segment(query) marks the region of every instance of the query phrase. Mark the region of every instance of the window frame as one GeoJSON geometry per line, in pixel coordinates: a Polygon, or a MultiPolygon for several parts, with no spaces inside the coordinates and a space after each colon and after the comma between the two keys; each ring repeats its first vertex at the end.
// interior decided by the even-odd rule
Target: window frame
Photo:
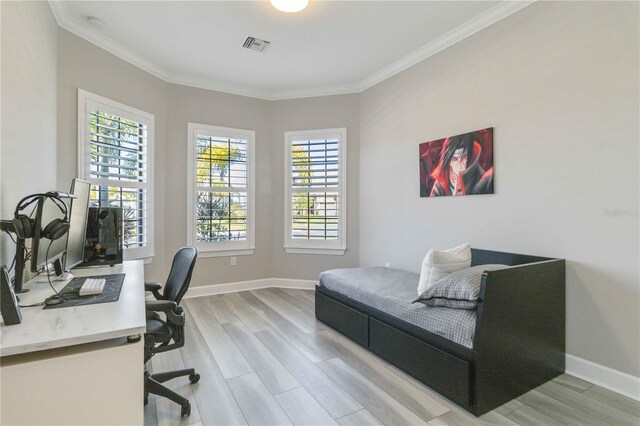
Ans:
{"type": "MultiPolygon", "coordinates": [[[[189,122],[187,134],[188,155],[187,192],[187,238],[188,244],[197,247],[199,251],[199,257],[213,257],[247,255],[254,254],[255,247],[255,130],[239,129],[189,122]],[[198,135],[217,137],[243,139],[247,139],[247,185],[246,189],[247,199],[247,223],[246,240],[232,241],[197,242],[196,235],[196,216],[195,202],[197,189],[195,168],[197,164],[195,147],[198,135]]],[[[215,191],[215,187],[210,188],[215,191]]]]}
{"type": "MultiPolygon", "coordinates": [[[[299,254],[344,255],[347,248],[347,128],[335,128],[327,129],[296,131],[286,131],[284,138],[284,162],[285,166],[284,181],[284,248],[287,254],[299,254]],[[337,188],[339,204],[338,211],[338,239],[332,240],[293,239],[292,234],[292,195],[296,192],[292,184],[292,145],[294,141],[318,139],[333,139],[338,138],[338,183],[337,188]]],[[[326,190],[319,187],[318,192],[322,192],[326,190]]]]}
{"type": "Polygon", "coordinates": [[[94,185],[137,188],[146,190],[147,203],[146,220],[146,247],[124,248],[123,253],[124,260],[144,259],[149,260],[155,256],[154,235],[155,220],[154,189],[154,153],[155,119],[153,114],[143,111],[102,96],[97,95],[82,89],[78,89],[78,175],[94,185]],[[91,177],[90,172],[90,158],[91,154],[90,145],[91,138],[89,121],[91,108],[96,108],[109,114],[132,120],[147,126],[146,154],[147,158],[147,182],[118,181],[91,177]]]}

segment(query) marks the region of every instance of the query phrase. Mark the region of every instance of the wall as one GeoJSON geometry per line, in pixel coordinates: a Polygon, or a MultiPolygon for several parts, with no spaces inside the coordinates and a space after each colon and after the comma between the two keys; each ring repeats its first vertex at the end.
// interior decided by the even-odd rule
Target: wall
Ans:
{"type": "MultiPolygon", "coordinates": [[[[12,219],[15,206],[20,199],[28,194],[55,189],[57,156],[56,151],[57,44],[57,25],[47,2],[12,2],[4,1],[0,3],[1,27],[1,77],[0,84],[2,93],[1,104],[1,177],[0,214],[2,219],[12,219]]],[[[3,233],[0,263],[9,265],[15,252],[14,244],[3,233]]]]}
{"type": "Polygon", "coordinates": [[[445,248],[469,241],[474,247],[567,258],[567,353],[637,376],[640,372],[640,313],[638,193],[639,183],[639,44],[638,3],[539,2],[361,94],[360,182],[360,262],[362,266],[385,264],[418,272],[423,257],[430,248],[445,248]],[[454,198],[419,198],[418,143],[488,127],[494,126],[495,195],[454,198]],[[629,209],[620,217],[608,211],[629,209]]]}
{"type": "Polygon", "coordinates": [[[237,256],[237,266],[230,266],[229,257],[199,258],[193,282],[193,286],[234,282],[273,277],[299,279],[316,279],[320,272],[329,268],[356,266],[358,261],[358,196],[358,99],[357,95],[337,96],[275,102],[271,102],[171,84],[168,88],[167,157],[172,159],[172,166],[167,168],[167,192],[175,202],[167,207],[167,250],[172,251],[185,244],[187,239],[186,218],[186,205],[187,123],[192,122],[252,130],[256,132],[256,249],[252,256],[237,256]],[[284,131],[303,130],[336,127],[348,127],[348,192],[349,196],[348,213],[349,221],[347,253],[343,256],[290,255],[284,252],[284,209],[284,131]]]}
{"type": "Polygon", "coordinates": [[[237,257],[237,266],[231,266],[228,257],[199,257],[191,286],[246,281],[273,277],[284,278],[315,279],[320,271],[330,268],[356,266],[358,259],[358,113],[358,95],[353,95],[273,102],[166,83],[64,30],[59,29],[60,48],[58,67],[58,186],[65,189],[77,173],[77,89],[80,88],[154,114],[156,126],[155,158],[156,255],[145,271],[148,279],[163,280],[168,270],[173,253],[187,242],[186,208],[187,123],[191,122],[252,130],[256,131],[256,249],[253,255],[237,257]],[[283,205],[284,201],[283,142],[285,130],[348,127],[349,194],[348,215],[349,219],[348,248],[346,256],[285,255],[283,247],[283,205]]]}
{"type": "Polygon", "coordinates": [[[165,215],[167,210],[165,192],[165,133],[167,97],[167,84],[163,81],[118,58],[65,30],[59,28],[58,83],[58,154],[57,185],[62,190],[68,190],[74,177],[78,177],[77,106],[77,92],[79,88],[153,114],[155,118],[155,180],[154,184],[155,210],[155,256],[145,269],[145,277],[150,280],[163,280],[168,272],[167,262],[173,254],[165,251],[165,215]]]}
{"type": "Polygon", "coordinates": [[[273,277],[315,280],[320,272],[329,269],[344,267],[354,267],[358,265],[359,249],[358,239],[359,231],[358,221],[359,213],[358,203],[359,173],[359,95],[341,95],[273,102],[273,137],[272,149],[273,167],[273,221],[271,225],[271,239],[273,255],[273,277]],[[343,256],[294,254],[287,254],[284,249],[284,131],[310,130],[347,127],[347,250],[343,256]]]}
{"type": "Polygon", "coordinates": [[[270,240],[270,229],[272,221],[272,170],[271,111],[269,102],[255,99],[206,90],[170,84],[168,88],[167,141],[167,158],[171,159],[166,169],[167,226],[165,230],[167,251],[171,252],[187,244],[187,122],[243,129],[254,130],[256,134],[256,198],[255,202],[256,248],[253,255],[237,256],[237,266],[230,266],[229,257],[199,257],[193,279],[193,285],[215,284],[251,280],[272,277],[272,264],[270,240]]]}

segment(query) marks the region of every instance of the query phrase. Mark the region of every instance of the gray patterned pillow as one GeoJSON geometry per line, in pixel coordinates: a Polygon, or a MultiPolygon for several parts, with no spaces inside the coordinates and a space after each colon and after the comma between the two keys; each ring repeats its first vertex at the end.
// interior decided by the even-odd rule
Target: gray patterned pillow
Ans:
{"type": "Polygon", "coordinates": [[[484,264],[475,266],[454,272],[442,278],[420,295],[413,303],[420,302],[432,307],[446,307],[460,309],[476,309],[477,307],[482,275],[484,271],[490,271],[508,268],[508,265],[496,264],[484,264]]]}

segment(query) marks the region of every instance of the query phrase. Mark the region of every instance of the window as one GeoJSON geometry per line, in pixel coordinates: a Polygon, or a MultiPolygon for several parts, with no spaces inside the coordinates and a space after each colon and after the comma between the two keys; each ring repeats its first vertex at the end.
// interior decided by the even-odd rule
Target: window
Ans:
{"type": "Polygon", "coordinates": [[[79,175],[91,183],[90,205],[96,207],[119,207],[123,209],[123,239],[125,259],[139,259],[153,256],[153,154],[154,116],[150,114],[79,89],[78,96],[79,149],[79,175]]]}
{"type": "Polygon", "coordinates": [[[255,132],[200,124],[188,123],[188,134],[189,181],[188,190],[188,239],[190,244],[198,247],[201,256],[218,256],[252,254],[254,250],[254,148],[255,132]]]}
{"type": "Polygon", "coordinates": [[[285,250],[290,253],[343,255],[346,249],[346,128],[325,130],[285,132],[285,250]]]}

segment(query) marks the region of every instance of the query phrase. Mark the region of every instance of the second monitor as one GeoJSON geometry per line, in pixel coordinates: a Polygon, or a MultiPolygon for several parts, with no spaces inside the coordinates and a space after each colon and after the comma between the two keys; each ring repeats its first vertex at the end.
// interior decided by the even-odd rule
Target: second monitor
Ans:
{"type": "Polygon", "coordinates": [[[123,246],[122,225],[123,221],[122,208],[118,208],[112,207],[108,208],[90,207],[89,209],[84,248],[84,261],[82,266],[106,265],[111,265],[122,263],[123,259],[123,246]]]}
{"type": "Polygon", "coordinates": [[[89,182],[79,179],[74,179],[72,183],[71,192],[75,197],[71,200],[70,227],[67,239],[67,252],[65,260],[65,267],[67,270],[83,262],[83,258],[85,242],[85,236],[88,217],[88,210],[91,186],[89,182]]]}

